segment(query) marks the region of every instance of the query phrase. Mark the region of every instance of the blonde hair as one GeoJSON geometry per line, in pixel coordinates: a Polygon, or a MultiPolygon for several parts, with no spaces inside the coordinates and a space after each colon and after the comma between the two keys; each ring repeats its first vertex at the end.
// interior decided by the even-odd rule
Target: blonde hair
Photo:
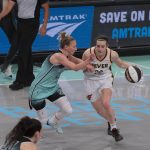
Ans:
{"type": "Polygon", "coordinates": [[[63,49],[65,45],[69,46],[72,41],[74,41],[76,40],[65,32],[61,32],[59,38],[60,44],[60,48],[62,48],[63,49]]]}

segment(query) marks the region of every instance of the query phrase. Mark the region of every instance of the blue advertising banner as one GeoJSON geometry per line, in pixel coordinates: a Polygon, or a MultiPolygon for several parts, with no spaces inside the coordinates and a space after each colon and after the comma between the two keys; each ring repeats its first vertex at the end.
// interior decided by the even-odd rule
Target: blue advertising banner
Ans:
{"type": "MultiPolygon", "coordinates": [[[[77,48],[86,48],[90,46],[91,38],[92,27],[94,11],[94,7],[88,6],[89,7],[85,6],[81,7],[76,7],[56,8],[50,8],[50,14],[49,21],[47,27],[47,32],[45,37],[40,37],[42,36],[38,35],[35,42],[33,46],[33,50],[35,51],[48,50],[57,50],[59,49],[58,40],[58,36],[60,32],[64,31],[71,35],[72,36],[77,40],[77,48]]],[[[42,21],[42,16],[44,15],[41,15],[41,23],[42,21]]]]}
{"type": "MultiPolygon", "coordinates": [[[[74,37],[77,41],[77,47],[78,49],[82,48],[86,48],[90,46],[91,42],[92,26],[93,22],[94,8],[93,6],[84,6],[80,7],[75,7],[55,8],[50,8],[50,15],[47,27],[47,31],[46,36],[44,36],[42,37],[39,33],[33,45],[33,50],[34,52],[49,51],[54,51],[59,49],[59,45],[58,36],[60,32],[64,31],[74,37]]],[[[0,33],[0,53],[7,53],[9,47],[7,39],[2,32],[1,30],[0,33]]],[[[43,10],[41,10],[41,16],[40,21],[42,24],[43,20],[43,10]]]]}
{"type": "Polygon", "coordinates": [[[111,47],[116,47],[120,48],[121,47],[142,46],[146,46],[150,45],[150,4],[142,4],[140,5],[124,5],[116,6],[96,7],[95,10],[94,20],[93,33],[93,44],[95,44],[94,38],[98,36],[100,34],[104,34],[108,36],[110,40],[110,43],[109,41],[111,47]]]}
{"type": "Polygon", "coordinates": [[[6,54],[10,46],[6,35],[5,34],[0,27],[0,54],[6,54]]]}

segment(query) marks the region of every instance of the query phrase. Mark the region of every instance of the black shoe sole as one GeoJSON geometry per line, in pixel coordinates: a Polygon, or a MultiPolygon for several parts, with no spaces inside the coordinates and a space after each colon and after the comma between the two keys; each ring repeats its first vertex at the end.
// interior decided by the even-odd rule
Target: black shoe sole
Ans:
{"type": "Polygon", "coordinates": [[[120,142],[119,141],[123,140],[123,136],[120,134],[118,129],[113,129],[112,132],[112,136],[115,140],[116,142],[120,142]]]}
{"type": "Polygon", "coordinates": [[[107,134],[111,136],[112,134],[113,133],[109,130],[107,130],[107,134]]]}
{"type": "Polygon", "coordinates": [[[122,136],[120,139],[116,139],[114,136],[116,142],[118,142],[124,139],[123,138],[122,136]]]}
{"type": "Polygon", "coordinates": [[[122,139],[123,141],[123,136],[122,135],[118,135],[119,137],[116,136],[112,134],[112,136],[115,140],[117,142],[121,141],[122,139]]]}

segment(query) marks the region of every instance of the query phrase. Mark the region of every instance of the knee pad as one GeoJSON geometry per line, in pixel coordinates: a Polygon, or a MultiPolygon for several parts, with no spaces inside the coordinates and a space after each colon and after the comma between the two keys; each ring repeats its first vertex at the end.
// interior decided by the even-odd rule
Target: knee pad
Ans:
{"type": "Polygon", "coordinates": [[[64,109],[62,109],[62,111],[65,115],[69,115],[72,114],[73,110],[71,106],[69,107],[64,107],[64,109]]]}
{"type": "Polygon", "coordinates": [[[43,109],[46,105],[46,104],[45,100],[39,102],[37,101],[32,101],[31,99],[31,105],[35,110],[39,110],[43,109]]]}
{"type": "Polygon", "coordinates": [[[67,98],[68,97],[64,96],[60,98],[55,101],[55,104],[59,107],[61,112],[65,115],[70,115],[73,111],[72,107],[71,107],[70,103],[67,98]]]}

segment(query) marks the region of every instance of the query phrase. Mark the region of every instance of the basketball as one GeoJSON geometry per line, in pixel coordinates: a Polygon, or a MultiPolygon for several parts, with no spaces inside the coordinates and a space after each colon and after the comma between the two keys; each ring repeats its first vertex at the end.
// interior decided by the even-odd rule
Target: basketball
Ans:
{"type": "Polygon", "coordinates": [[[125,77],[127,80],[128,81],[132,83],[136,83],[140,81],[141,78],[143,73],[142,73],[141,69],[140,69],[136,66],[129,66],[125,71],[125,77]]]}

